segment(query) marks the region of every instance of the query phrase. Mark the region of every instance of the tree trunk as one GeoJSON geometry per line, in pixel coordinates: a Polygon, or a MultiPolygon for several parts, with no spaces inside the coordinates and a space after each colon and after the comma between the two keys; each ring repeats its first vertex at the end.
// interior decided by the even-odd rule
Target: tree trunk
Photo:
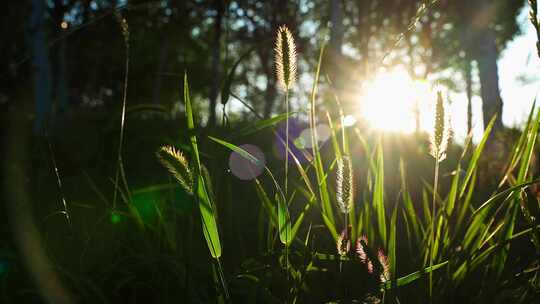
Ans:
{"type": "Polygon", "coordinates": [[[503,103],[500,94],[498,72],[497,62],[498,56],[498,52],[495,40],[495,34],[491,29],[486,29],[483,34],[478,36],[478,48],[476,54],[476,60],[478,64],[481,89],[481,91],[484,129],[495,114],[497,116],[494,126],[494,130],[499,130],[503,128],[502,119],[502,107],[503,103]]]}
{"type": "Polygon", "coordinates": [[[466,89],[467,99],[467,134],[469,134],[472,130],[472,71],[471,62],[470,60],[466,63],[465,74],[466,89]]]}
{"type": "Polygon", "coordinates": [[[29,42],[31,47],[32,57],[32,65],[34,84],[34,95],[36,115],[34,122],[34,133],[37,135],[44,135],[45,129],[49,119],[51,108],[51,79],[50,66],[47,42],[47,37],[45,27],[46,5],[45,0],[32,0],[32,9],[29,27],[29,42]]]}
{"type": "Polygon", "coordinates": [[[344,91],[346,87],[346,74],[343,70],[343,62],[342,49],[344,33],[343,18],[344,14],[341,0],[331,0],[329,10],[331,27],[330,30],[330,36],[328,58],[328,69],[327,73],[332,84],[334,90],[333,94],[328,95],[327,101],[331,101],[327,107],[331,113],[335,114],[338,113],[338,107],[335,106],[334,99],[329,96],[337,96],[342,107],[348,103],[344,98],[346,95],[344,91]]]}
{"type": "Polygon", "coordinates": [[[270,118],[271,115],[273,110],[275,100],[277,96],[277,91],[275,82],[272,73],[269,73],[267,77],[267,86],[265,92],[265,103],[264,112],[263,114],[265,118],[270,118]]]}
{"type": "Polygon", "coordinates": [[[168,39],[162,39],[163,42],[160,49],[158,66],[154,82],[153,99],[152,99],[154,104],[159,104],[161,100],[161,93],[163,74],[165,66],[167,60],[168,48],[168,39]]]}
{"type": "Polygon", "coordinates": [[[341,50],[342,48],[344,32],[343,19],[343,10],[342,5],[340,0],[332,0],[330,3],[330,19],[331,25],[330,36],[329,49],[330,61],[332,69],[332,76],[331,80],[336,84],[339,82],[337,78],[341,74],[339,73],[342,54],[341,50]]]}
{"type": "Polygon", "coordinates": [[[222,26],[222,22],[224,11],[224,4],[222,0],[215,0],[215,5],[216,15],[214,21],[214,38],[212,46],[212,79],[209,97],[210,98],[209,109],[209,113],[208,126],[212,127],[216,125],[216,111],[217,99],[219,94],[221,79],[221,47],[222,26]]]}

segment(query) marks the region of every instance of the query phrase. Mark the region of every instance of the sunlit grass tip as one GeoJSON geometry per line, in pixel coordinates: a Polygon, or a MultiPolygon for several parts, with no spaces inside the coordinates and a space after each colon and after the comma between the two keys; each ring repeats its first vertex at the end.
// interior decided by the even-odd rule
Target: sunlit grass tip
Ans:
{"type": "Polygon", "coordinates": [[[180,184],[189,194],[193,194],[194,184],[194,178],[187,159],[185,157],[182,152],[178,150],[171,146],[163,146],[156,153],[158,159],[162,164],[175,178],[180,184]]]}
{"type": "Polygon", "coordinates": [[[296,67],[297,63],[295,42],[291,32],[286,26],[283,25],[278,28],[275,44],[275,62],[276,66],[277,80],[280,86],[284,91],[288,91],[296,79],[296,67]]]}
{"type": "Polygon", "coordinates": [[[391,279],[390,278],[390,270],[388,258],[382,249],[379,249],[377,253],[377,257],[381,267],[382,267],[380,275],[380,280],[383,284],[384,283],[391,279]]]}
{"type": "Polygon", "coordinates": [[[447,146],[451,136],[450,123],[450,117],[446,110],[446,106],[443,99],[441,91],[437,91],[437,98],[434,111],[434,126],[430,135],[430,154],[434,157],[437,162],[443,161],[446,157],[447,146]]]}
{"type": "Polygon", "coordinates": [[[353,174],[351,158],[348,156],[344,156],[339,158],[337,162],[337,173],[336,180],[337,184],[336,189],[336,193],[338,206],[342,213],[347,214],[349,213],[353,206],[354,193],[353,174]]]}
{"type": "Polygon", "coordinates": [[[365,264],[369,273],[373,273],[373,265],[367,254],[367,248],[368,241],[367,236],[363,235],[361,237],[357,239],[356,246],[356,253],[360,261],[361,262],[365,264]]]}
{"type": "Polygon", "coordinates": [[[345,256],[349,253],[351,244],[349,238],[348,227],[344,228],[340,235],[339,235],[336,243],[337,247],[337,250],[340,256],[345,256]]]}

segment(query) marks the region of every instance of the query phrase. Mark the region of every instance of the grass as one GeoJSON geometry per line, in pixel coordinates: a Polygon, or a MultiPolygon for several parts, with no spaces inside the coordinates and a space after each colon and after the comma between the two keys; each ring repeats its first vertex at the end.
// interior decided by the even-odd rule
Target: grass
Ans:
{"type": "MultiPolygon", "coordinates": [[[[181,84],[186,115],[181,124],[173,119],[160,136],[146,126],[144,119],[134,124],[133,139],[147,131],[151,149],[139,151],[140,144],[124,148],[130,131],[124,124],[129,109],[123,96],[118,154],[107,157],[114,160],[115,180],[103,182],[85,173],[86,180],[61,180],[55,160],[55,180],[61,187],[64,212],[76,234],[74,243],[85,240],[78,258],[57,252],[56,271],[67,285],[85,301],[120,302],[159,301],[163,302],[260,303],[452,303],[459,301],[482,303],[530,303],[540,296],[539,258],[540,250],[538,190],[534,188],[539,182],[534,167],[540,113],[533,104],[527,122],[516,140],[492,134],[493,119],[476,145],[469,136],[463,147],[452,145],[442,148],[444,126],[432,141],[434,162],[429,159],[429,145],[424,135],[390,137],[383,134],[367,134],[363,129],[344,126],[344,113],[336,99],[337,115],[318,115],[320,73],[324,55],[324,44],[320,51],[309,100],[310,148],[303,150],[308,161],[302,163],[297,155],[291,152],[291,165],[289,169],[289,118],[294,115],[287,106],[284,114],[245,125],[202,130],[196,122],[186,73],[181,84]],[[268,146],[277,132],[276,125],[284,121],[287,126],[284,163],[274,159],[264,162],[240,147],[245,140],[268,146]],[[248,182],[240,182],[225,171],[229,153],[237,153],[255,166],[264,167],[264,174],[248,182]],[[486,147],[498,143],[514,145],[506,157],[504,172],[489,173],[489,164],[482,163],[491,153],[486,147]],[[150,167],[130,172],[137,160],[123,162],[125,152],[137,151],[150,167]],[[330,139],[322,144],[316,127],[324,117],[330,128],[330,139]],[[158,181],[142,178],[146,172],[158,172],[158,181]],[[79,226],[88,214],[95,214],[87,228],[79,226]],[[139,185],[128,185],[127,176],[142,180],[139,185]],[[157,150],[165,169],[152,157],[157,150]],[[101,209],[94,207],[98,197],[104,203],[101,209]],[[112,188],[112,200],[102,190],[112,188]],[[88,192],[76,194],[83,184],[88,192]],[[442,154],[447,154],[447,160],[441,164],[442,154]]],[[[50,248],[62,248],[61,241],[51,240],[50,248]]],[[[223,92],[230,93],[231,80],[226,80],[223,92]]],[[[17,189],[20,185],[8,184],[8,188],[17,189]]],[[[286,105],[290,85],[286,84],[286,105]]],[[[126,63],[126,89],[129,59],[126,63]]]]}
{"type": "MultiPolygon", "coordinates": [[[[262,290],[285,302],[302,302],[311,297],[310,278],[333,272],[343,286],[337,286],[337,290],[327,290],[327,300],[349,301],[359,296],[343,282],[350,271],[372,283],[368,294],[388,303],[408,300],[401,290],[412,284],[417,294],[425,294],[418,300],[439,303],[451,298],[471,282],[485,289],[466,295],[485,301],[495,298],[514,276],[526,276],[531,287],[521,297],[522,301],[538,294],[534,290],[537,275],[533,273],[537,258],[528,259],[526,267],[517,268],[507,260],[515,241],[528,237],[537,246],[537,225],[529,207],[530,201],[527,190],[533,184],[530,170],[540,116],[532,107],[530,117],[508,160],[508,167],[497,189],[482,189],[493,192],[484,203],[479,202],[477,174],[486,143],[494,140],[491,134],[492,120],[479,144],[473,146],[469,138],[453,171],[439,171],[439,164],[446,152],[442,125],[433,141],[432,154],[435,158],[435,181],[433,185],[423,183],[423,203],[414,201],[408,189],[406,162],[400,159],[401,179],[400,198],[392,205],[386,192],[384,149],[381,138],[375,139],[374,149],[362,137],[362,131],[333,125],[329,116],[333,145],[323,153],[317,136],[316,105],[320,66],[320,59],[311,93],[310,130],[312,135],[311,162],[297,165],[298,179],[291,193],[281,191],[276,175],[266,166],[266,176],[254,180],[263,213],[258,217],[258,243],[267,242],[261,257],[266,257],[266,266],[258,264],[260,269],[246,269],[232,277],[219,272],[222,281],[250,280],[258,284],[257,290],[262,290]],[[341,194],[328,179],[346,154],[358,162],[359,155],[350,152],[348,138],[353,138],[355,134],[361,138],[365,168],[352,167],[355,176],[362,176],[365,183],[358,185],[359,194],[343,219],[334,216],[342,206],[337,203],[341,194]],[[362,262],[354,249],[358,235],[365,235],[370,242],[364,246],[371,266],[362,274],[362,262]],[[280,276],[267,267],[276,263],[286,274],[285,286],[276,286],[280,276]],[[439,191],[439,174],[445,175],[451,172],[449,191],[439,191]],[[427,291],[415,282],[429,279],[427,291]],[[263,181],[268,177],[274,186],[266,190],[263,181]],[[286,246],[281,249],[274,243],[277,238],[286,246]],[[355,227],[354,232],[348,235],[349,222],[355,227]],[[400,251],[413,253],[407,260],[400,251]],[[427,201],[428,194],[432,194],[431,207],[427,201]],[[339,261],[339,267],[332,266],[332,261],[339,261]],[[338,244],[332,251],[332,241],[338,244]],[[405,269],[417,269],[408,274],[405,269]]],[[[214,208],[201,208],[204,235],[209,245],[210,255],[217,258],[212,244],[220,244],[220,236],[217,231],[217,214],[208,212],[214,208]],[[206,230],[208,226],[214,227],[211,234],[206,230]]],[[[230,141],[210,136],[210,139],[255,164],[262,165],[258,159],[230,141]]],[[[189,95],[185,95],[188,129],[194,128],[189,100],[189,95]]],[[[192,156],[200,163],[196,136],[191,134],[192,156]]],[[[278,121],[273,119],[256,122],[257,130],[262,131],[278,121]]],[[[210,179],[199,174],[199,187],[210,179]]],[[[225,301],[230,298],[225,284],[222,284],[225,301]]],[[[235,210],[231,216],[238,216],[243,213],[235,210]]],[[[256,298],[266,299],[258,292],[256,298]]]]}

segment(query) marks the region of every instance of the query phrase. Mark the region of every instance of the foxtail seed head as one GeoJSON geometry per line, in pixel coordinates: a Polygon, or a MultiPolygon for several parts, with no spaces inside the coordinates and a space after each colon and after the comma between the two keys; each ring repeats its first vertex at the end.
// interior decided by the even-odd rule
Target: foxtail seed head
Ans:
{"type": "Polygon", "coordinates": [[[363,246],[367,246],[368,240],[366,236],[364,235],[361,236],[361,237],[357,239],[356,248],[356,252],[358,257],[362,263],[366,264],[368,262],[368,258],[365,247],[363,246]]]}
{"type": "Polygon", "coordinates": [[[349,253],[351,244],[348,231],[348,227],[344,228],[340,235],[339,235],[336,243],[338,254],[341,256],[345,256],[349,253]]]}
{"type": "Polygon", "coordinates": [[[353,177],[352,163],[349,156],[344,156],[338,160],[337,165],[337,182],[336,193],[338,206],[342,213],[347,214],[349,213],[353,206],[353,190],[354,192],[353,177]]]}
{"type": "Polygon", "coordinates": [[[294,39],[290,31],[286,26],[283,25],[278,28],[275,44],[275,62],[276,66],[277,80],[280,86],[284,91],[288,91],[296,79],[296,49],[294,39]]]}
{"type": "Polygon", "coordinates": [[[446,152],[451,132],[450,130],[449,117],[447,113],[445,113],[445,105],[442,97],[442,93],[438,91],[434,114],[435,117],[433,130],[430,136],[430,143],[431,145],[430,150],[430,154],[435,158],[437,162],[443,161],[446,157],[446,152]]]}
{"type": "Polygon", "coordinates": [[[156,154],[159,160],[162,164],[175,178],[180,184],[189,194],[193,194],[194,184],[194,180],[193,175],[188,162],[184,156],[181,151],[177,150],[173,147],[169,146],[163,146],[156,154]]]}
{"type": "Polygon", "coordinates": [[[383,284],[384,283],[389,280],[390,280],[390,274],[388,257],[387,257],[382,249],[379,249],[377,253],[377,257],[381,267],[382,267],[380,275],[380,280],[383,284]]]}

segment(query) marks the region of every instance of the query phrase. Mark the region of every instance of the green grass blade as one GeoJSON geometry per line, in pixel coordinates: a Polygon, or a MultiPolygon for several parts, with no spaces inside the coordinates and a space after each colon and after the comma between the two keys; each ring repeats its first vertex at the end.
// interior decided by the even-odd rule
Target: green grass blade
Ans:
{"type": "Polygon", "coordinates": [[[481,155],[484,148],[485,144],[491,133],[492,128],[494,124],[496,116],[494,116],[489,123],[480,142],[475,150],[471,159],[464,179],[460,191],[459,198],[462,198],[466,190],[466,188],[473,174],[477,167],[479,159],[481,155]]]}
{"type": "MultiPolygon", "coordinates": [[[[431,272],[439,269],[447,265],[449,261],[444,261],[444,262],[434,265],[431,267],[427,267],[424,269],[415,272],[397,279],[396,283],[396,287],[399,287],[404,286],[413,282],[427,274],[431,272]]],[[[391,287],[392,282],[390,281],[381,285],[381,288],[387,289],[391,287]]]]}
{"type": "Polygon", "coordinates": [[[524,132],[529,131],[527,137],[527,144],[524,153],[525,157],[521,159],[520,168],[518,173],[517,182],[520,183],[526,181],[534,151],[534,146],[535,148],[536,141],[538,134],[538,128],[540,121],[540,111],[538,111],[535,119],[530,130],[525,130],[524,132]]]}
{"type": "Polygon", "coordinates": [[[400,159],[400,167],[401,189],[402,199],[405,207],[404,214],[407,223],[407,227],[413,228],[411,230],[417,240],[422,240],[421,230],[420,228],[422,223],[418,219],[418,217],[414,207],[412,199],[408,190],[406,175],[405,163],[404,163],[403,159],[400,159]]]}
{"type": "Polygon", "coordinates": [[[396,250],[397,252],[396,243],[396,234],[397,216],[397,212],[398,208],[397,204],[394,208],[391,219],[390,234],[389,239],[388,250],[388,254],[390,266],[390,274],[391,278],[395,278],[397,273],[397,267],[396,250]]]}
{"type": "Polygon", "coordinates": [[[209,196],[206,190],[205,183],[202,175],[199,175],[198,182],[198,187],[199,207],[201,214],[203,222],[203,230],[205,238],[207,241],[210,252],[213,258],[218,258],[221,256],[221,246],[218,232],[217,225],[215,218],[215,214],[213,206],[209,196]]]}
{"type": "MultiPolygon", "coordinates": [[[[190,139],[192,149],[192,153],[195,160],[196,172],[198,177],[197,186],[197,191],[198,203],[201,214],[203,229],[203,233],[212,257],[218,259],[221,255],[221,245],[216,220],[214,208],[206,187],[202,172],[199,152],[196,135],[192,132],[191,132],[190,139]]],[[[189,91],[189,86],[186,73],[184,76],[184,99],[186,110],[186,117],[188,126],[188,130],[193,131],[195,127],[194,123],[193,114],[189,91]]]]}
{"type": "Polygon", "coordinates": [[[235,132],[234,132],[233,136],[234,138],[239,137],[250,135],[257,132],[269,127],[270,127],[284,120],[289,116],[290,116],[296,113],[293,112],[288,113],[290,114],[285,113],[277,115],[268,119],[261,120],[247,126],[235,132]]]}
{"type": "Polygon", "coordinates": [[[321,208],[323,219],[333,237],[337,240],[337,235],[332,232],[336,230],[335,225],[334,213],[332,207],[325,177],[325,172],[321,155],[320,154],[318,139],[316,128],[316,116],[315,105],[322,60],[325,48],[324,44],[319,54],[318,62],[311,92],[310,103],[310,113],[309,118],[311,133],[312,149],[312,153],[314,157],[314,164],[316,176],[318,183],[319,196],[321,204],[321,208]]]}
{"type": "Polygon", "coordinates": [[[292,239],[291,236],[291,222],[290,215],[288,209],[287,204],[283,197],[277,194],[276,193],[275,198],[278,208],[278,226],[280,241],[285,245],[290,245],[292,239]]]}
{"type": "Polygon", "coordinates": [[[386,221],[384,201],[384,163],[382,147],[381,143],[379,142],[377,154],[376,169],[375,181],[373,195],[373,204],[377,219],[377,225],[382,244],[386,244],[387,240],[387,234],[386,221]]]}

